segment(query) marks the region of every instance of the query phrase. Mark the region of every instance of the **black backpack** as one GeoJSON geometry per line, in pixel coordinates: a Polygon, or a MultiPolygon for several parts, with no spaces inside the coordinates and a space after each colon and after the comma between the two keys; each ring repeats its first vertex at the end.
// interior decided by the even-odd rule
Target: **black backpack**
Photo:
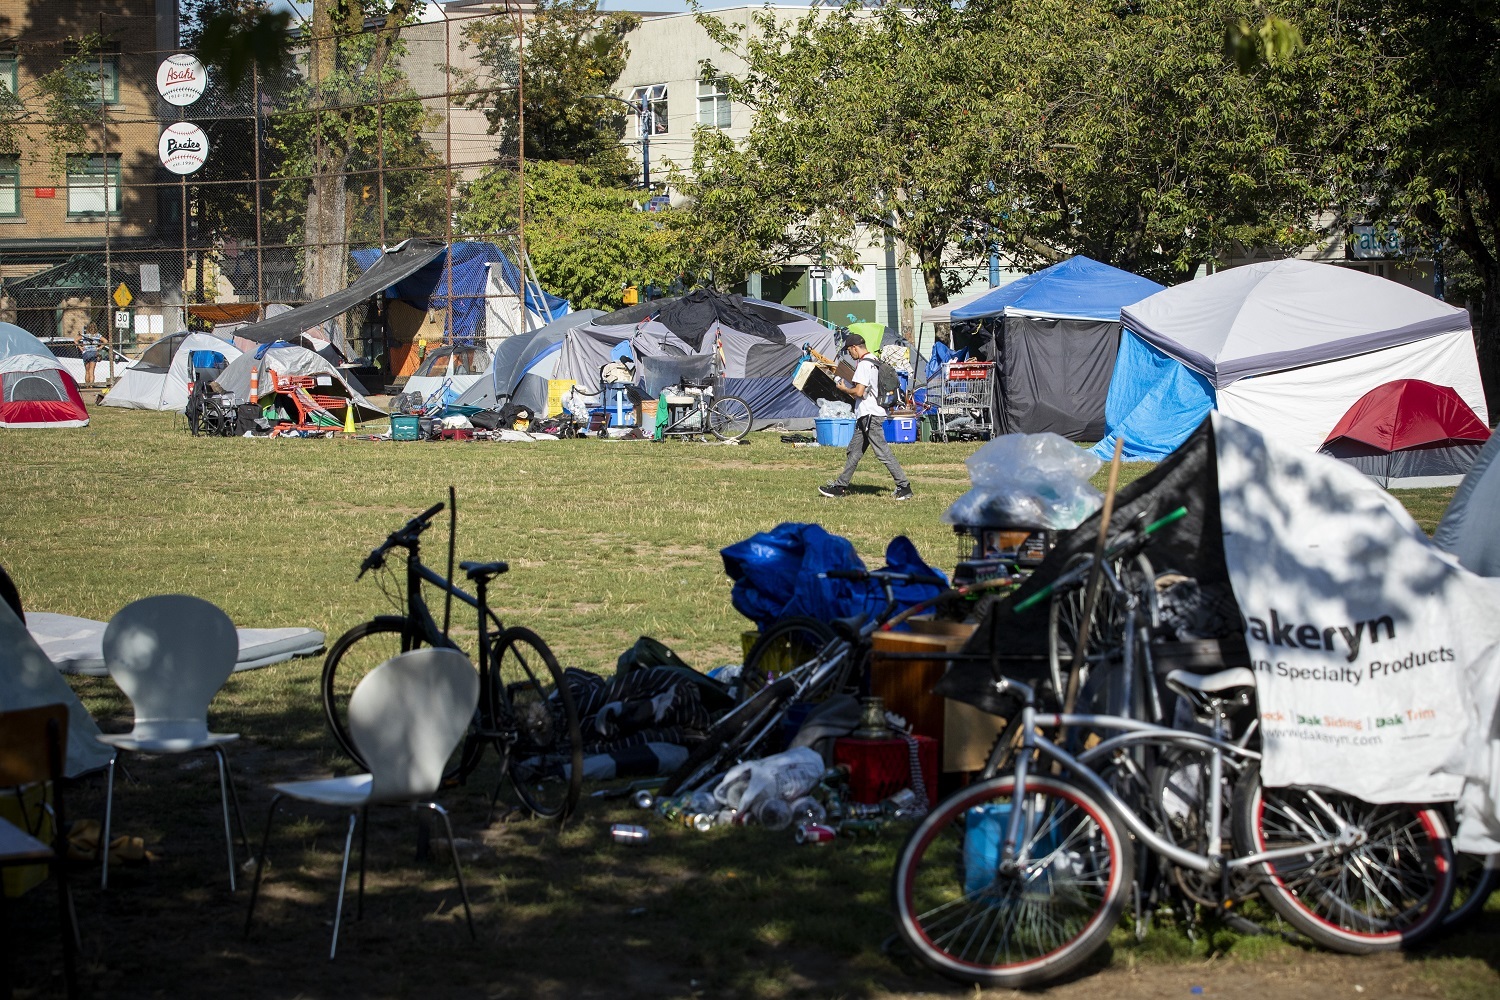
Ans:
{"type": "Polygon", "coordinates": [[[901,387],[899,375],[891,365],[873,354],[867,356],[877,368],[877,400],[882,407],[899,403],[901,387]]]}

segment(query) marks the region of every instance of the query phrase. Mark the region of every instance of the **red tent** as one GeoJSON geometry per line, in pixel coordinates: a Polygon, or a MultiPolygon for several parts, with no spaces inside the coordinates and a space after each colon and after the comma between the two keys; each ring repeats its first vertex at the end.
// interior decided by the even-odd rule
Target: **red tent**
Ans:
{"type": "Polygon", "coordinates": [[[26,354],[18,354],[0,359],[0,428],[53,428],[86,426],[90,420],[75,382],[55,358],[26,354]]]}
{"type": "Polygon", "coordinates": [[[1415,379],[1403,379],[1381,384],[1357,400],[1332,429],[1319,451],[1347,461],[1387,488],[1457,485],[1492,432],[1453,388],[1415,379]]]}

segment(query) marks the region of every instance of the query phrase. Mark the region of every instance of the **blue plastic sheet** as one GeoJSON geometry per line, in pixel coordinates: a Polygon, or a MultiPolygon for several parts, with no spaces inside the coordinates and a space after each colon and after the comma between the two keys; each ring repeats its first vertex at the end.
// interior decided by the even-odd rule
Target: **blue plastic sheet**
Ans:
{"type": "Polygon", "coordinates": [[[1105,407],[1106,434],[1092,451],[1106,461],[1112,458],[1117,435],[1125,438],[1124,461],[1160,461],[1184,442],[1214,406],[1216,392],[1207,378],[1155,347],[1128,329],[1123,330],[1105,407]]]}
{"type": "MultiPolygon", "coordinates": [[[[731,597],[734,608],[762,628],[780,618],[802,614],[824,621],[864,613],[875,617],[885,609],[885,594],[879,582],[820,578],[819,574],[834,570],[866,568],[848,539],[831,534],[819,525],[787,522],[721,550],[726,572],[734,582],[731,597]]],[[[887,546],[885,569],[901,572],[947,577],[926,564],[910,540],[900,535],[887,546]]],[[[940,587],[908,584],[894,588],[897,611],[937,595],[940,587]]]]}

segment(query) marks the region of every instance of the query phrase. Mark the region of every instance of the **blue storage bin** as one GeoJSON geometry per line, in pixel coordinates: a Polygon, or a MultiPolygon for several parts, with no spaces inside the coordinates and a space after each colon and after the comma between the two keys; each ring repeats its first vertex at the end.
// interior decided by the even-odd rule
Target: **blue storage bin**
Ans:
{"type": "Polygon", "coordinates": [[[852,418],[816,418],[815,423],[815,435],[818,444],[824,446],[847,447],[853,436],[856,420],[852,418]]]}
{"type": "Polygon", "coordinates": [[[914,443],[917,439],[917,421],[915,417],[893,417],[885,420],[883,425],[885,438],[889,443],[914,443]]]}

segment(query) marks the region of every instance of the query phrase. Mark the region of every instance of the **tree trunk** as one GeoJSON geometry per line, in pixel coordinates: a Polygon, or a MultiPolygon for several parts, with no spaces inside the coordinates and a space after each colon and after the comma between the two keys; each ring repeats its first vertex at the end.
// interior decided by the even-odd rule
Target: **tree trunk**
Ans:
{"type": "Polygon", "coordinates": [[[1479,368],[1488,408],[1488,422],[1493,426],[1500,418],[1500,266],[1480,266],[1480,274],[1484,285],[1475,330],[1475,337],[1479,368]]]}

